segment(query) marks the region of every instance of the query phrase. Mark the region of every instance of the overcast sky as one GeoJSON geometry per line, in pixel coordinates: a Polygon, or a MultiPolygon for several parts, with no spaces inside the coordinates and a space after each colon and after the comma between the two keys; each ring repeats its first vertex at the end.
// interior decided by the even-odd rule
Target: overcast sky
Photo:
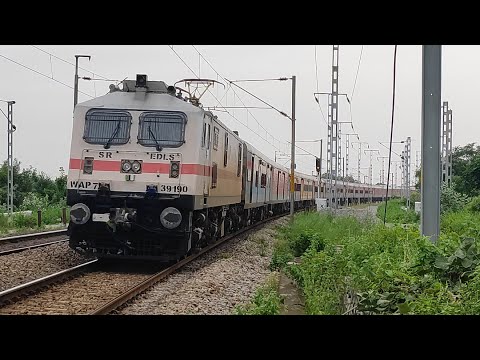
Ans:
{"type": "MultiPolygon", "coordinates": [[[[92,55],[92,60],[80,59],[80,66],[104,77],[115,80],[134,79],[136,74],[143,73],[148,75],[149,80],[163,80],[168,84],[195,76],[168,45],[143,46],[129,45],[120,46],[58,45],[21,46],[0,46],[0,99],[17,101],[14,107],[14,122],[17,127],[14,137],[14,157],[21,161],[23,167],[32,166],[52,176],[57,176],[60,167],[68,168],[72,124],[73,90],[51,79],[52,74],[54,79],[73,87],[74,67],[43,52],[39,48],[74,64],[74,54],[92,55]],[[46,75],[49,79],[10,61],[6,57],[46,75]]],[[[325,139],[323,154],[326,159],[327,126],[313,95],[316,91],[323,92],[331,92],[332,45],[316,45],[318,75],[316,76],[315,45],[290,46],[198,45],[197,49],[221,76],[231,80],[297,76],[296,129],[296,140],[325,139]]],[[[388,155],[388,150],[377,142],[389,140],[392,101],[393,61],[394,45],[364,45],[355,91],[352,95],[362,45],[341,45],[339,59],[339,92],[348,94],[352,101],[352,114],[345,99],[339,98],[339,121],[349,121],[351,116],[354,127],[361,140],[369,143],[371,149],[379,149],[382,156],[388,155]]],[[[448,101],[453,111],[453,146],[479,141],[480,125],[474,118],[480,75],[480,46],[442,46],[442,101],[448,101]]],[[[395,108],[394,142],[412,137],[412,172],[421,143],[421,45],[399,45],[397,56],[397,78],[395,108]]],[[[273,159],[275,150],[289,152],[291,124],[288,119],[271,110],[251,109],[249,115],[245,109],[227,109],[236,119],[225,112],[216,112],[219,118],[233,130],[238,130],[241,137],[273,159]]],[[[291,81],[275,82],[238,83],[243,87],[286,113],[291,114],[291,81]]],[[[172,47],[192,70],[203,78],[217,79],[217,74],[190,44],[172,47]]],[[[217,85],[212,91],[223,106],[265,106],[241,90],[226,84],[227,91],[217,85]]],[[[110,81],[80,81],[79,90],[90,95],[79,94],[79,102],[107,93],[110,81]]],[[[0,160],[7,157],[7,120],[0,121],[0,160]]],[[[299,170],[309,174],[316,168],[313,156],[298,156],[297,166],[299,170]]],[[[358,147],[350,148],[350,172],[356,177],[358,147]]],[[[218,101],[208,92],[201,101],[205,107],[218,105],[218,101]]],[[[303,148],[315,154],[319,153],[319,143],[297,143],[303,148]]],[[[374,183],[378,182],[381,162],[374,159],[373,166],[374,183]]],[[[327,96],[320,96],[320,102],[325,118],[327,115],[327,96]]],[[[361,168],[368,167],[369,157],[363,153],[361,168]]],[[[353,132],[349,124],[342,124],[343,133],[353,132]]],[[[404,144],[395,144],[394,151],[401,153],[404,144]]],[[[91,73],[81,70],[78,75],[92,77],[91,73]]],[[[5,113],[8,105],[0,103],[2,109],[5,113]]],[[[367,169],[362,169],[362,174],[367,175],[367,169]]],[[[392,160],[400,160],[394,155],[392,160]]]]}

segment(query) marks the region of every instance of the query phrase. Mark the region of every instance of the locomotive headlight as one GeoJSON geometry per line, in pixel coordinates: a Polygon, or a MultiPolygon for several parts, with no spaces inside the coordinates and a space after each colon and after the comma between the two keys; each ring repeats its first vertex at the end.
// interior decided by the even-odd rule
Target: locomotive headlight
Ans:
{"type": "Polygon", "coordinates": [[[180,166],[180,162],[178,161],[171,161],[170,164],[170,173],[169,177],[172,178],[178,178],[179,174],[180,166]]]}
{"type": "Polygon", "coordinates": [[[134,161],[131,167],[135,173],[136,173],[140,172],[141,168],[141,166],[140,162],[136,161],[134,161]]]}
{"type": "Polygon", "coordinates": [[[166,228],[169,229],[173,229],[179,226],[182,220],[182,216],[180,211],[177,209],[173,207],[167,207],[161,212],[160,217],[161,224],[166,228]]]}
{"type": "Polygon", "coordinates": [[[91,214],[89,209],[88,206],[82,203],[78,203],[74,205],[73,205],[70,211],[70,218],[73,223],[80,225],[85,224],[89,219],[91,214]]]}
{"type": "Polygon", "coordinates": [[[132,166],[130,162],[128,161],[123,161],[122,166],[123,173],[124,172],[129,172],[132,168],[132,166]]]}

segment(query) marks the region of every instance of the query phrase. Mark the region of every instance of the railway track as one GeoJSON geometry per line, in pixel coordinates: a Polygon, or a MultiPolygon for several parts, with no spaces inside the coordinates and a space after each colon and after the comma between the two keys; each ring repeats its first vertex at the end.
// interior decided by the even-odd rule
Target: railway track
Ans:
{"type": "Polygon", "coordinates": [[[198,252],[189,256],[167,268],[159,269],[152,266],[142,273],[136,273],[121,271],[107,271],[98,265],[102,263],[95,260],[28,283],[11,289],[0,292],[0,314],[86,314],[99,315],[108,314],[125,304],[135,297],[192,261],[229,240],[242,234],[250,232],[258,227],[285,215],[279,215],[256,223],[252,226],[228,235],[198,252]]]}
{"type": "Polygon", "coordinates": [[[57,230],[37,233],[20,235],[9,237],[0,238],[0,256],[35,248],[40,247],[46,246],[57,243],[68,241],[67,234],[66,236],[67,230],[62,228],[61,230],[57,230]]]}

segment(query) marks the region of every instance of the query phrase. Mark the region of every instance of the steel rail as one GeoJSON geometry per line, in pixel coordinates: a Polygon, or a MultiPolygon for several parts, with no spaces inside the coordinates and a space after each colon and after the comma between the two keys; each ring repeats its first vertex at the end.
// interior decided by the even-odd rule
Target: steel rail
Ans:
{"type": "Polygon", "coordinates": [[[118,308],[133,298],[151,287],[158,282],[166,278],[177,270],[181,268],[207,252],[227,241],[242,234],[252,230],[259,226],[284,216],[289,216],[284,214],[283,214],[265,219],[245,228],[241,229],[234,233],[225,236],[214,243],[207,246],[197,253],[189,256],[166,269],[153,275],[145,280],[141,283],[132,287],[122,294],[111,301],[91,312],[90,315],[106,315],[118,308]]]}
{"type": "Polygon", "coordinates": [[[56,273],[28,282],[0,292],[0,304],[4,304],[13,298],[21,296],[26,293],[30,293],[35,291],[43,287],[73,275],[77,272],[82,271],[91,266],[99,260],[95,259],[90,261],[56,273]]]}

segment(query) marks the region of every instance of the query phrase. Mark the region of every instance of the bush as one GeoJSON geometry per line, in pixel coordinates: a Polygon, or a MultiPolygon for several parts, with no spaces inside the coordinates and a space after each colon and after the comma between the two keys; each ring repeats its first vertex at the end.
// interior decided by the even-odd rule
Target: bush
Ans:
{"type": "Polygon", "coordinates": [[[415,191],[416,192],[412,192],[410,196],[410,206],[413,211],[415,207],[415,202],[421,202],[421,198],[420,193],[415,191]]]}
{"type": "MultiPolygon", "coordinates": [[[[303,254],[299,263],[286,267],[288,274],[295,279],[305,294],[305,309],[308,314],[341,314],[345,312],[343,301],[347,290],[354,291],[358,296],[357,311],[382,314],[477,314],[480,310],[480,213],[464,211],[441,214],[441,233],[436,244],[432,244],[429,239],[421,237],[416,228],[386,227],[380,224],[373,225],[350,218],[340,218],[330,219],[321,214],[304,214],[296,216],[293,223],[281,232],[281,241],[306,244],[297,237],[307,234],[304,229],[309,228],[310,245],[303,254]],[[323,247],[317,249],[313,245],[316,234],[321,234],[323,247]]],[[[294,247],[282,244],[283,258],[288,250],[293,257],[294,247]]]]}
{"type": "Polygon", "coordinates": [[[476,196],[478,197],[471,198],[473,199],[467,204],[466,209],[471,212],[480,212],[480,196],[476,196]]]}
{"type": "MultiPolygon", "coordinates": [[[[391,223],[398,223],[403,224],[412,223],[416,223],[419,221],[420,217],[414,210],[410,209],[406,209],[406,199],[393,199],[388,201],[387,208],[387,215],[386,222],[391,223]]],[[[385,203],[383,203],[377,207],[377,217],[383,221],[385,208],[385,203]]]]}
{"type": "Polygon", "coordinates": [[[13,223],[15,228],[33,228],[37,227],[37,217],[32,215],[32,216],[25,215],[21,214],[16,214],[14,215],[13,216],[13,223]]]}
{"type": "Polygon", "coordinates": [[[278,292],[279,282],[278,273],[273,273],[268,280],[266,284],[258,289],[255,294],[254,298],[251,303],[244,306],[238,306],[235,310],[238,315],[275,315],[279,313],[281,304],[281,300],[280,296],[278,292]]]}
{"type": "Polygon", "coordinates": [[[442,184],[441,191],[440,201],[441,209],[441,213],[452,212],[459,211],[463,209],[465,205],[469,200],[468,196],[462,194],[454,190],[453,187],[448,187],[444,184],[442,184]]]}
{"type": "Polygon", "coordinates": [[[43,196],[43,197],[36,193],[30,192],[26,194],[25,195],[22,205],[21,204],[20,208],[22,211],[27,210],[37,211],[39,209],[45,209],[49,206],[49,202],[48,197],[47,195],[43,196]]]}

